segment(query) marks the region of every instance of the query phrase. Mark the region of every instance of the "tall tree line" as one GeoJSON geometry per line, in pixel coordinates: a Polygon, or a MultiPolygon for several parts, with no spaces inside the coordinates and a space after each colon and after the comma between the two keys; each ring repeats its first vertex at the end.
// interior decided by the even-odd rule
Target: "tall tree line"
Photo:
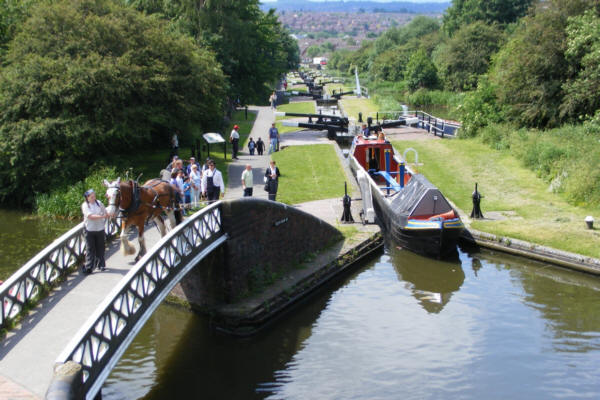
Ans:
{"type": "Polygon", "coordinates": [[[466,133],[475,134],[478,129],[490,122],[505,121],[528,127],[549,128],[566,123],[577,123],[594,117],[598,112],[600,105],[596,92],[600,87],[600,0],[454,0],[442,19],[417,17],[405,26],[390,29],[373,42],[364,42],[357,52],[339,51],[332,56],[331,64],[340,69],[350,69],[356,67],[374,83],[388,82],[409,92],[423,88],[464,92],[466,96],[462,109],[466,133]]]}
{"type": "Polygon", "coordinates": [[[276,78],[297,63],[297,46],[271,13],[261,13],[257,1],[196,1],[54,0],[0,0],[0,204],[31,205],[36,194],[74,182],[86,176],[89,169],[106,155],[127,154],[137,149],[167,146],[169,136],[177,129],[184,135],[189,131],[221,128],[223,114],[233,98],[252,101],[267,93],[276,78]]]}

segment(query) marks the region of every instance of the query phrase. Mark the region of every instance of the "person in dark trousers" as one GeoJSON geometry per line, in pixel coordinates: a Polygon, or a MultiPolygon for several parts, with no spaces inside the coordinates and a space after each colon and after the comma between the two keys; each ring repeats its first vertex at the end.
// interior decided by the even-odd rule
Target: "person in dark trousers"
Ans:
{"type": "Polygon", "coordinates": [[[270,166],[266,170],[265,175],[266,183],[268,186],[268,199],[276,202],[276,196],[278,188],[278,179],[280,176],[280,172],[274,160],[270,160],[270,166]]]}
{"type": "Polygon", "coordinates": [[[237,154],[238,154],[239,144],[239,140],[240,136],[239,135],[239,127],[238,125],[234,125],[233,129],[230,134],[230,141],[232,144],[232,159],[238,159],[237,154]]]}
{"type": "Polygon", "coordinates": [[[264,151],[265,145],[261,138],[259,137],[257,142],[256,143],[257,154],[262,156],[264,151]]]}
{"type": "Polygon", "coordinates": [[[255,143],[252,137],[250,137],[248,144],[248,150],[249,148],[250,155],[254,155],[254,154],[256,147],[256,141],[255,143]]]}
{"type": "Polygon", "coordinates": [[[253,193],[253,175],[252,166],[249,164],[247,164],[244,171],[243,170],[241,177],[241,181],[244,195],[242,196],[247,197],[251,197],[253,193]]]}
{"type": "Polygon", "coordinates": [[[84,218],[84,226],[86,246],[85,255],[85,263],[83,268],[83,272],[89,274],[96,268],[102,271],[106,269],[104,254],[105,250],[105,220],[109,217],[103,204],[96,199],[96,195],[94,189],[90,189],[84,193],[85,200],[81,207],[84,218]]]}
{"type": "Polygon", "coordinates": [[[220,171],[216,169],[214,161],[210,159],[209,164],[209,169],[203,174],[202,181],[202,189],[208,200],[208,203],[211,204],[219,199],[219,194],[222,198],[224,196],[225,188],[224,182],[220,171]]]}

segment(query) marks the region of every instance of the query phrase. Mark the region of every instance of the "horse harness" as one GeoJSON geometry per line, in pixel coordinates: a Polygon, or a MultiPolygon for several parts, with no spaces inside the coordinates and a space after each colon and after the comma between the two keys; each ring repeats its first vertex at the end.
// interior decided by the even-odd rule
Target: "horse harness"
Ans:
{"type": "MultiPolygon", "coordinates": [[[[136,211],[143,205],[153,208],[158,208],[165,211],[169,211],[169,207],[163,207],[159,201],[160,197],[165,196],[169,196],[169,204],[173,204],[174,197],[172,191],[172,190],[167,193],[160,194],[153,188],[164,182],[168,183],[167,181],[159,180],[150,186],[144,186],[140,187],[137,181],[130,181],[132,189],[132,196],[130,205],[125,209],[119,206],[119,215],[125,217],[135,215],[136,211]],[[141,201],[141,188],[150,190],[154,193],[154,197],[151,203],[141,201]]],[[[120,187],[116,187],[117,195],[115,199],[115,203],[120,205],[120,197],[121,193],[120,187]],[[119,200],[116,200],[117,196],[119,200]]]]}

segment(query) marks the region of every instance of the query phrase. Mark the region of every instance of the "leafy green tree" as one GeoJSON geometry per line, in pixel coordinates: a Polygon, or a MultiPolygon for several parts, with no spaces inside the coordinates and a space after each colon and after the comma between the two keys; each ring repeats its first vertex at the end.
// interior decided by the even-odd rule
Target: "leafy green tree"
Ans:
{"type": "Polygon", "coordinates": [[[374,60],[369,69],[369,77],[375,81],[381,80],[386,81],[399,81],[403,79],[405,70],[410,56],[398,49],[400,48],[395,48],[382,53],[374,60]]]}
{"type": "Polygon", "coordinates": [[[50,188],[83,179],[93,161],[106,154],[131,152],[141,147],[153,145],[165,146],[174,129],[185,131],[191,126],[211,127],[221,118],[225,91],[225,78],[212,52],[195,44],[189,37],[170,31],[168,26],[159,20],[108,0],[65,0],[41,3],[31,11],[31,16],[12,42],[6,57],[6,65],[0,74],[0,203],[31,204],[35,192],[47,192],[50,188]]]}
{"type": "Polygon", "coordinates": [[[9,42],[13,39],[24,20],[27,18],[31,6],[40,0],[0,0],[0,62],[2,61],[3,55],[6,51],[9,42]]]}
{"type": "Polygon", "coordinates": [[[478,76],[488,71],[492,55],[498,51],[503,35],[501,30],[494,24],[487,24],[481,21],[477,21],[458,30],[448,42],[437,50],[435,58],[441,80],[444,82],[444,87],[449,90],[469,90],[476,87],[478,76]]]}
{"type": "Polygon", "coordinates": [[[266,85],[271,83],[284,73],[297,67],[299,63],[299,52],[296,41],[289,37],[289,32],[282,27],[273,9],[265,13],[259,8],[259,0],[134,0],[129,2],[138,9],[150,13],[160,13],[175,23],[181,30],[190,34],[200,42],[208,44],[215,52],[225,74],[230,81],[229,92],[230,98],[241,97],[245,103],[264,101],[271,89],[266,85]]]}
{"type": "Polygon", "coordinates": [[[590,1],[582,0],[552,0],[539,5],[531,15],[523,18],[522,22],[495,57],[489,79],[495,84],[499,103],[507,107],[507,117],[521,125],[533,127],[552,127],[562,123],[559,109],[564,97],[563,85],[572,72],[565,55],[567,39],[566,32],[567,23],[569,15],[579,15],[590,5],[590,1]]]}
{"type": "Polygon", "coordinates": [[[407,82],[409,89],[414,91],[420,88],[435,88],[438,83],[437,70],[434,64],[424,49],[420,49],[411,56],[406,67],[405,79],[407,82]]]}
{"type": "Polygon", "coordinates": [[[445,31],[451,36],[463,26],[477,21],[481,21],[487,24],[497,24],[504,25],[515,22],[521,17],[525,15],[533,0],[453,0],[452,6],[447,9],[443,19],[443,26],[445,31]]]}
{"type": "Polygon", "coordinates": [[[585,14],[569,18],[567,29],[567,48],[565,53],[568,64],[573,71],[572,77],[563,86],[565,94],[561,108],[561,115],[573,119],[583,116],[593,116],[600,108],[600,97],[596,94],[600,93],[600,18],[595,10],[588,10],[585,14]]]}
{"type": "Polygon", "coordinates": [[[306,50],[306,55],[311,58],[316,57],[322,54],[323,53],[323,49],[319,46],[315,45],[310,45],[306,50]]]}
{"type": "Polygon", "coordinates": [[[458,108],[458,110],[462,124],[460,137],[469,137],[476,136],[481,128],[493,123],[499,123],[505,120],[503,107],[497,102],[496,87],[487,78],[484,74],[479,80],[477,90],[466,93],[463,103],[458,108]]]}

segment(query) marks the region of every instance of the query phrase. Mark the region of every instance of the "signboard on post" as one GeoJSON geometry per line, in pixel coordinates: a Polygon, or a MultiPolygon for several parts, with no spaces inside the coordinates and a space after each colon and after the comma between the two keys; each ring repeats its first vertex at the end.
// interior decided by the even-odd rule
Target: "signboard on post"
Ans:
{"type": "Polygon", "coordinates": [[[227,153],[226,145],[226,141],[222,136],[220,133],[209,132],[202,135],[207,144],[208,157],[210,157],[210,145],[213,144],[217,144],[221,143],[223,144],[224,154],[224,159],[227,159],[226,155],[227,153]]]}

